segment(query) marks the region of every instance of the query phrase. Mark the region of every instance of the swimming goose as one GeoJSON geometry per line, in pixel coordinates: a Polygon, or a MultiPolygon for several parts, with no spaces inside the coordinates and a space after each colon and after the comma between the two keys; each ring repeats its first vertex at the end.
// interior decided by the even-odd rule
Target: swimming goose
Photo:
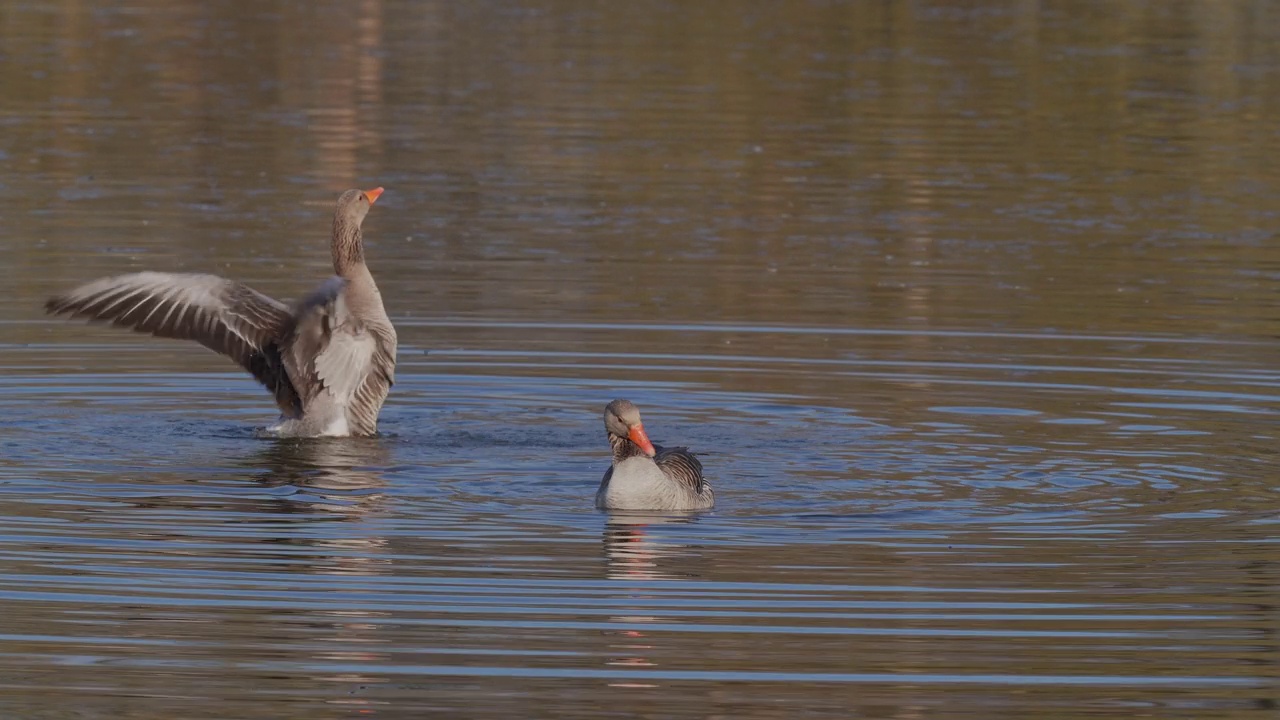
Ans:
{"type": "Polygon", "coordinates": [[[604,421],[612,451],[612,465],[605,473],[596,496],[596,507],[600,509],[625,510],[691,510],[712,508],[715,494],[703,475],[701,463],[684,447],[663,448],[652,445],[643,427],[638,409],[629,400],[619,399],[607,404],[604,413],[604,421]]]}
{"type": "Polygon", "coordinates": [[[325,436],[374,435],[381,407],[394,380],[397,337],[364,258],[361,225],[370,208],[384,190],[380,187],[370,190],[348,190],[339,197],[334,215],[331,245],[334,275],[292,308],[241,283],[213,275],[143,272],[98,279],[46,301],[47,312],[104,321],[160,337],[193,340],[234,360],[272,393],[282,413],[281,423],[269,429],[283,436],[325,436]]]}

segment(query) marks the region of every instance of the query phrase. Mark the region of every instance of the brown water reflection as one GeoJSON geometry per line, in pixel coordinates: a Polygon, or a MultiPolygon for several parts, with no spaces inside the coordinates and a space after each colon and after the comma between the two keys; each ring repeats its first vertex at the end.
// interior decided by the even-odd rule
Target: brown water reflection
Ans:
{"type": "Polygon", "coordinates": [[[1280,400],[1275,354],[1280,12],[1262,0],[773,2],[141,2],[12,3],[0,9],[0,179],[6,283],[0,301],[0,704],[7,717],[414,717],[431,714],[476,717],[1126,717],[1263,718],[1275,713],[1274,421],[1280,400]],[[272,407],[252,383],[203,350],[42,317],[43,297],[98,275],[144,269],[221,272],[279,297],[297,297],[328,273],[328,216],[338,191],[374,183],[388,188],[365,225],[370,259],[402,341],[399,374],[376,441],[282,444],[254,437],[272,407]],[[589,507],[606,456],[597,408],[619,393],[634,397],[671,437],[702,452],[721,499],[717,512],[693,518],[606,518],[589,507]]]}

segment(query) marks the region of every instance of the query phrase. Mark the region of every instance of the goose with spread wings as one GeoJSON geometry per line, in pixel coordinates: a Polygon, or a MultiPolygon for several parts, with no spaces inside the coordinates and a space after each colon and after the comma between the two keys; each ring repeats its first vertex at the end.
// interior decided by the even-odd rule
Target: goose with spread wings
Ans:
{"type": "Polygon", "coordinates": [[[638,408],[628,400],[618,399],[609,403],[604,410],[604,421],[612,452],[612,464],[604,475],[596,496],[596,508],[612,510],[655,510],[672,511],[708,509],[714,505],[714,492],[703,475],[703,468],[698,459],[684,447],[660,448],[650,441],[641,421],[638,408]]]}
{"type": "Polygon", "coordinates": [[[361,225],[369,210],[384,190],[380,187],[370,190],[349,190],[340,195],[334,215],[331,248],[335,275],[292,307],[233,280],[206,274],[141,272],[98,279],[46,301],[47,312],[100,321],[165,338],[192,340],[235,361],[271,392],[282,414],[280,423],[269,429],[284,437],[375,435],[379,413],[395,377],[397,335],[383,307],[381,295],[365,262],[361,225]]]}

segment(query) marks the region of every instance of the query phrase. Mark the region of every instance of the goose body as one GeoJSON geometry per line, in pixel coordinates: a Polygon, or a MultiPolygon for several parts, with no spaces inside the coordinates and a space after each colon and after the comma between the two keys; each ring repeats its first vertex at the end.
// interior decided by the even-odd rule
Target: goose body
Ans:
{"type": "Polygon", "coordinates": [[[394,381],[397,335],[383,307],[381,295],[364,261],[361,223],[383,188],[366,191],[349,190],[340,197],[335,211],[331,250],[336,274],[292,307],[233,280],[206,274],[141,272],[98,279],[47,301],[47,312],[102,321],[161,337],[192,340],[234,360],[272,393],[281,412],[281,422],[270,429],[285,436],[339,436],[376,434],[378,414],[394,381]]]}
{"type": "Polygon", "coordinates": [[[638,409],[627,400],[615,400],[606,407],[604,417],[613,457],[611,466],[605,473],[596,495],[596,508],[614,510],[656,510],[671,511],[709,509],[714,505],[714,492],[703,475],[703,468],[697,458],[684,447],[660,448],[650,442],[641,422],[638,409]]]}

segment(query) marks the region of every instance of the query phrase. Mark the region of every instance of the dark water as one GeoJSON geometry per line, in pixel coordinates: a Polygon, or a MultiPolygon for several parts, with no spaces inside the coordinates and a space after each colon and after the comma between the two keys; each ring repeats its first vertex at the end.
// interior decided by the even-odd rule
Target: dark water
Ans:
{"type": "Polygon", "coordinates": [[[1274,718],[1280,691],[1276,463],[1280,254],[1280,10],[1266,1],[1030,2],[156,2],[12,3],[0,8],[0,253],[0,710],[5,718],[677,717],[682,718],[1274,718]],[[365,224],[369,259],[402,337],[398,378],[376,440],[270,441],[254,432],[274,419],[267,395],[225,361],[197,347],[42,317],[44,296],[100,275],[146,269],[223,273],[282,298],[296,298],[327,273],[331,205],[345,187],[387,187],[365,224]],[[604,515],[590,505],[608,454],[598,413],[613,396],[636,401],[655,440],[697,449],[717,489],[717,510],[696,516],[604,515]]]}

